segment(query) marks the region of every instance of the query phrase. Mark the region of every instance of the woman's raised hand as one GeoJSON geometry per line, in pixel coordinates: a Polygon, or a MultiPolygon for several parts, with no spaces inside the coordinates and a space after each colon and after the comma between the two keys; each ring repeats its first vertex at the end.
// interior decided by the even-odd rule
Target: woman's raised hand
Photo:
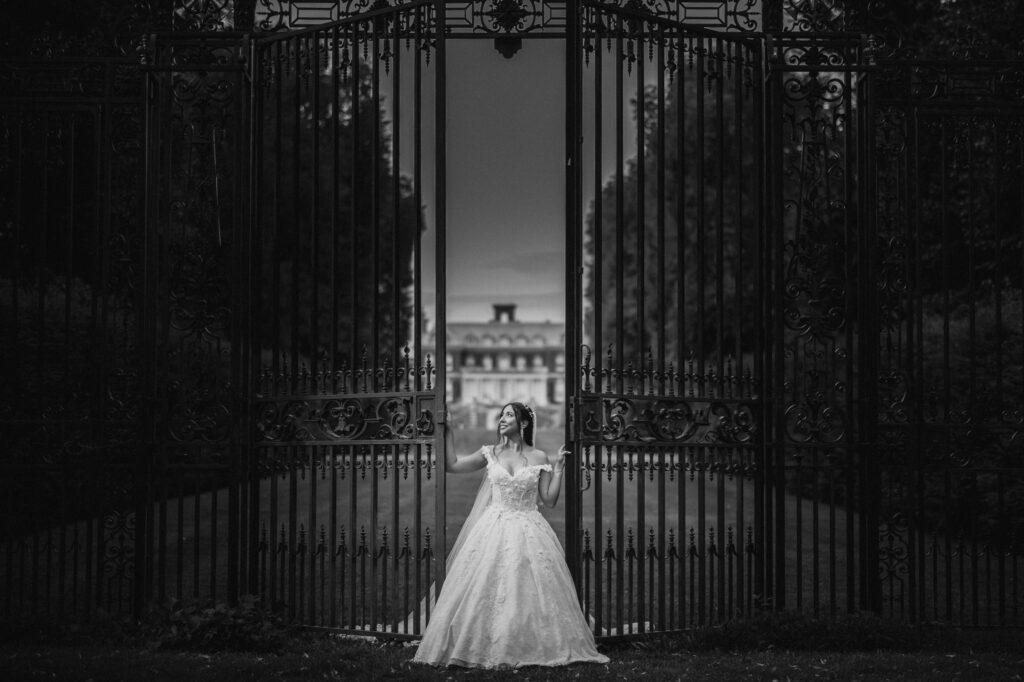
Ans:
{"type": "Polygon", "coordinates": [[[564,443],[559,449],[552,463],[555,471],[559,473],[564,469],[567,455],[571,454],[569,450],[564,443]]]}

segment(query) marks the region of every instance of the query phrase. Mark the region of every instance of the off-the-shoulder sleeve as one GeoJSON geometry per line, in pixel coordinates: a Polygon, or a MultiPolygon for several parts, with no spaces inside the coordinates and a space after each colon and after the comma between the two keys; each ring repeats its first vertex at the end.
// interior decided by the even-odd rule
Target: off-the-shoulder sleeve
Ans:
{"type": "Polygon", "coordinates": [[[481,448],[482,453],[486,462],[490,463],[493,458],[493,446],[489,445],[483,445],[481,448]]]}
{"type": "Polygon", "coordinates": [[[550,473],[553,471],[552,466],[551,464],[545,464],[537,465],[541,470],[550,473]]]}

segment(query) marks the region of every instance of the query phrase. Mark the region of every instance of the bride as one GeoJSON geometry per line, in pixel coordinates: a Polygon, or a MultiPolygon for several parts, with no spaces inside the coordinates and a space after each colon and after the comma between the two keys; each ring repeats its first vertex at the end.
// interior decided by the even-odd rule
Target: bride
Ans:
{"type": "Polygon", "coordinates": [[[486,467],[486,475],[473,508],[449,556],[447,576],[413,661],[428,664],[491,668],[535,665],[552,666],[580,662],[606,663],[609,658],[597,652],[592,633],[583,617],[558,538],[537,508],[537,497],[547,506],[554,506],[558,500],[567,451],[563,446],[554,458],[533,447],[535,417],[531,408],[516,402],[504,406],[499,418],[497,445],[486,445],[460,459],[451,447],[446,452],[446,471],[453,473],[471,472],[486,467]]]}

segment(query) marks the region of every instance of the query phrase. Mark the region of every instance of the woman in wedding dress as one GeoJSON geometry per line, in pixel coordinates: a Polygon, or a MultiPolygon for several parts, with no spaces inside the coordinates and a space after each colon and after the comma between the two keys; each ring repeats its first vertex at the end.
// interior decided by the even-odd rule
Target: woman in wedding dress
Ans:
{"type": "Polygon", "coordinates": [[[567,451],[563,446],[553,458],[533,447],[534,413],[522,403],[510,403],[503,408],[498,423],[498,444],[484,446],[468,456],[457,457],[452,446],[446,453],[446,471],[453,473],[472,472],[486,467],[486,475],[476,502],[449,556],[447,575],[413,661],[428,664],[491,668],[536,665],[551,666],[582,662],[606,663],[609,659],[596,651],[594,638],[580,608],[559,540],[536,506],[538,497],[546,506],[554,506],[558,500],[567,451]]]}

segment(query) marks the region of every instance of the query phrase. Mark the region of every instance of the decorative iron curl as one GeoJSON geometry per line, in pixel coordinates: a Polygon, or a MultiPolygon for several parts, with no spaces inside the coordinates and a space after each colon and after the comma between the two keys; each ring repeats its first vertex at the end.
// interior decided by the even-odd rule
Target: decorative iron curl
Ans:
{"type": "Polygon", "coordinates": [[[319,426],[322,432],[335,439],[355,438],[364,428],[366,420],[363,410],[363,406],[360,400],[351,398],[339,400],[325,400],[319,412],[319,426]]]}
{"type": "Polygon", "coordinates": [[[414,397],[395,396],[377,397],[350,396],[346,397],[310,398],[263,402],[258,409],[255,429],[258,440],[276,442],[322,440],[333,441],[372,440],[399,440],[429,437],[435,433],[434,416],[431,410],[420,407],[414,397]]]}
{"type": "Polygon", "coordinates": [[[891,581],[902,583],[908,575],[908,562],[909,554],[907,540],[909,527],[907,521],[901,513],[894,513],[889,519],[879,524],[879,573],[883,583],[891,581]]]}
{"type": "Polygon", "coordinates": [[[639,396],[614,396],[589,399],[583,401],[581,420],[584,438],[590,437],[606,442],[674,443],[749,443],[754,439],[757,429],[757,420],[753,404],[718,401],[646,398],[639,396]]]}
{"type": "Polygon", "coordinates": [[[843,102],[847,95],[846,85],[842,78],[837,76],[805,78],[795,76],[784,79],[783,88],[788,102],[806,102],[813,105],[820,105],[824,103],[833,104],[843,102]]]}
{"type": "Polygon", "coordinates": [[[785,433],[791,441],[801,443],[838,443],[845,437],[847,430],[847,418],[844,412],[836,406],[824,403],[812,404],[808,402],[801,402],[787,407],[785,414],[785,433]]]}

